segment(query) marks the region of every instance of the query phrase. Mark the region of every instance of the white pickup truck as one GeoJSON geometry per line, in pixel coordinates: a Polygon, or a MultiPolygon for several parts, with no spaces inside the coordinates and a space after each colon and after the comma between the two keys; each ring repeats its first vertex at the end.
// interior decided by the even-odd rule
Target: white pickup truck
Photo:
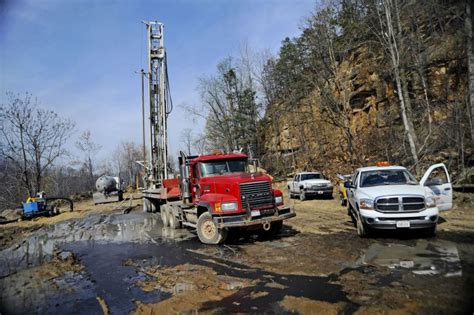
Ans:
{"type": "Polygon", "coordinates": [[[371,229],[425,229],[433,236],[436,232],[436,227],[440,211],[452,209],[452,186],[445,164],[437,164],[430,167],[418,183],[414,177],[406,168],[397,166],[367,167],[356,169],[351,181],[344,184],[348,192],[348,213],[355,221],[359,236],[363,237],[368,235],[371,229]]]}
{"type": "Polygon", "coordinates": [[[330,181],[324,178],[322,174],[318,172],[302,172],[296,174],[293,179],[294,180],[287,182],[290,198],[297,196],[303,201],[307,199],[307,197],[316,196],[332,197],[333,187],[330,181]]]}

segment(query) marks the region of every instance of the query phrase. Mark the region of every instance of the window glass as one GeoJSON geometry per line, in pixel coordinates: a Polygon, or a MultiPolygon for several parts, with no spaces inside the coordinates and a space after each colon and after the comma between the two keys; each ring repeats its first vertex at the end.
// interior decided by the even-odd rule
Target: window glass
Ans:
{"type": "Polygon", "coordinates": [[[198,171],[197,163],[196,165],[195,163],[192,167],[193,177],[195,178],[199,178],[198,171]]]}
{"type": "Polygon", "coordinates": [[[368,187],[386,185],[396,185],[417,184],[415,178],[407,170],[401,169],[384,169],[380,170],[366,171],[361,173],[360,183],[360,187],[368,187]]]}
{"type": "Polygon", "coordinates": [[[357,182],[359,173],[357,171],[352,177],[352,184],[353,186],[357,186],[357,182]]]}
{"type": "Polygon", "coordinates": [[[220,175],[228,173],[241,173],[246,172],[247,164],[247,159],[236,159],[234,160],[218,160],[203,162],[200,163],[201,175],[204,177],[209,176],[220,175]]]}
{"type": "Polygon", "coordinates": [[[443,167],[438,167],[433,170],[428,177],[428,178],[425,184],[427,186],[440,185],[445,184],[449,182],[445,171],[443,167]]]}
{"type": "Polygon", "coordinates": [[[318,179],[322,179],[322,178],[321,174],[317,173],[312,173],[310,174],[301,174],[301,180],[305,180],[318,179]]]}

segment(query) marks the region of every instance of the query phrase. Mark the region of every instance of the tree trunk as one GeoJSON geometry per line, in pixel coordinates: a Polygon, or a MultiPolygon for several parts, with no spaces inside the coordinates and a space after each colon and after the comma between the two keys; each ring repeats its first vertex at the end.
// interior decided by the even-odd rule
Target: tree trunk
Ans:
{"type": "Polygon", "coordinates": [[[403,95],[402,86],[399,74],[395,68],[395,76],[398,96],[400,104],[402,118],[405,130],[406,131],[410,147],[410,149],[415,166],[418,164],[418,157],[416,145],[416,136],[413,128],[409,121],[407,114],[405,102],[403,95]]]}
{"type": "Polygon", "coordinates": [[[39,147],[39,146],[34,148],[35,152],[35,156],[36,180],[36,189],[35,194],[39,193],[41,191],[42,185],[42,176],[41,157],[41,153],[39,147]]]}
{"type": "Polygon", "coordinates": [[[469,82],[469,96],[471,119],[471,146],[474,146],[474,122],[473,124],[474,116],[474,42],[472,37],[474,32],[472,20],[472,9],[471,5],[470,0],[466,0],[466,18],[465,23],[467,38],[467,54],[468,60],[469,82]]]}
{"type": "MultiPolygon", "coordinates": [[[[402,90],[402,98],[403,96],[406,111],[407,121],[410,130],[415,130],[413,123],[413,110],[412,108],[410,96],[408,90],[408,78],[406,77],[406,73],[402,67],[400,67],[401,69],[400,74],[400,78],[402,90]]],[[[412,134],[413,140],[416,146],[417,148],[418,146],[418,139],[415,131],[412,134]]]]}
{"type": "Polygon", "coordinates": [[[94,189],[94,181],[93,168],[91,156],[88,156],[88,174],[89,180],[88,189],[94,189]]]}
{"type": "Polygon", "coordinates": [[[24,135],[23,126],[20,122],[19,126],[20,132],[20,140],[23,162],[23,170],[24,182],[28,191],[28,195],[31,197],[33,196],[32,193],[32,189],[28,172],[28,167],[27,163],[26,150],[24,140],[24,135]]]}
{"type": "Polygon", "coordinates": [[[398,1],[384,0],[383,4],[386,27],[386,32],[384,35],[387,39],[387,46],[392,64],[394,73],[401,112],[404,127],[408,140],[413,161],[416,166],[418,163],[417,142],[417,138],[413,123],[407,112],[407,106],[411,106],[409,99],[408,91],[405,85],[405,92],[403,87],[406,80],[404,70],[400,63],[400,50],[402,43],[400,20],[399,11],[399,5],[398,1]]]}

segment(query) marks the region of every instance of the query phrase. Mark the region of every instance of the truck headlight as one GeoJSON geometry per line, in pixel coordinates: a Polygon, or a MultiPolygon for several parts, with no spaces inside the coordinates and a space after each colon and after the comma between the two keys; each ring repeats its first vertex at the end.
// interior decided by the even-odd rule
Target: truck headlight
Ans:
{"type": "Polygon", "coordinates": [[[221,207],[222,211],[229,211],[236,210],[238,209],[238,205],[237,202],[223,202],[222,204],[221,202],[221,207]]]}
{"type": "Polygon", "coordinates": [[[283,197],[281,196],[276,196],[275,199],[275,204],[278,205],[284,204],[283,203],[283,197]]]}
{"type": "Polygon", "coordinates": [[[436,203],[433,197],[431,196],[427,196],[425,199],[425,203],[427,208],[434,207],[436,206],[436,203]]]}
{"type": "Polygon", "coordinates": [[[361,199],[359,203],[360,208],[362,209],[369,210],[373,210],[374,208],[374,201],[370,199],[361,199]]]}

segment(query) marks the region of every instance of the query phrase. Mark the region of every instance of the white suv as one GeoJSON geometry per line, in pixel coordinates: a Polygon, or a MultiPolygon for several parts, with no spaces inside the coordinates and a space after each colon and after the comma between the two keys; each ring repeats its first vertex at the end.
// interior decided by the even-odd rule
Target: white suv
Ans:
{"type": "Polygon", "coordinates": [[[350,182],[344,183],[348,193],[348,213],[356,222],[358,234],[362,237],[367,236],[371,229],[426,229],[434,236],[439,215],[439,211],[452,209],[452,186],[445,164],[437,164],[430,167],[418,184],[414,177],[406,168],[398,166],[366,167],[357,169],[350,182]]]}

